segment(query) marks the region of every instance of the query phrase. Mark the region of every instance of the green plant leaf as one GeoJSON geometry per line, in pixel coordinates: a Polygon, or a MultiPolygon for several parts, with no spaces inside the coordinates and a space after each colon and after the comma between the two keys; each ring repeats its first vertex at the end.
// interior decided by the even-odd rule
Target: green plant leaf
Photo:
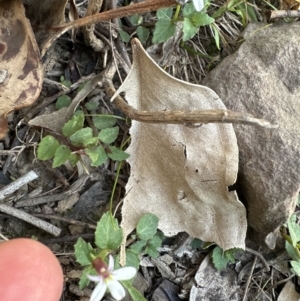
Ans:
{"type": "Polygon", "coordinates": [[[86,147],[94,147],[98,144],[99,140],[99,138],[97,137],[92,137],[87,139],[86,139],[83,144],[86,147]]]}
{"type": "Polygon", "coordinates": [[[112,116],[102,115],[98,115],[100,116],[95,116],[93,119],[94,126],[98,129],[101,130],[107,128],[113,127],[114,126],[116,122],[116,118],[112,116]]]}
{"type": "Polygon", "coordinates": [[[297,223],[296,219],[296,215],[295,214],[291,216],[287,223],[291,239],[292,239],[292,246],[295,247],[296,247],[296,245],[300,240],[300,227],[297,223]]]}
{"type": "Polygon", "coordinates": [[[140,15],[137,14],[133,15],[129,17],[131,22],[134,26],[136,26],[140,25],[143,21],[143,17],[140,15]]]}
{"type": "Polygon", "coordinates": [[[71,153],[70,157],[69,155],[69,160],[70,164],[74,167],[77,163],[79,160],[79,158],[77,154],[73,153],[71,153]]]}
{"type": "Polygon", "coordinates": [[[104,129],[101,130],[98,136],[101,142],[108,144],[110,144],[114,142],[117,138],[119,133],[119,127],[117,126],[113,127],[104,129]]]}
{"type": "Polygon", "coordinates": [[[209,16],[208,14],[204,13],[197,13],[192,15],[191,20],[194,26],[203,26],[211,24],[215,22],[215,19],[209,16]]]}
{"type": "Polygon", "coordinates": [[[184,18],[183,25],[183,37],[182,39],[184,42],[191,39],[198,31],[199,30],[199,26],[195,26],[189,18],[184,18]]]}
{"type": "Polygon", "coordinates": [[[53,136],[49,135],[48,135],[44,137],[39,144],[37,151],[37,158],[40,160],[48,160],[53,158],[58,147],[59,147],[59,143],[53,136]]]}
{"type": "Polygon", "coordinates": [[[157,252],[157,248],[151,245],[147,245],[146,250],[145,248],[145,253],[146,253],[151,257],[156,258],[160,255],[158,251],[157,252]]]}
{"type": "Polygon", "coordinates": [[[91,161],[92,161],[91,166],[95,166],[95,167],[99,166],[107,161],[108,157],[103,147],[102,146],[98,146],[95,148],[91,148],[93,149],[87,148],[85,150],[86,154],[90,157],[91,161]]]}
{"type": "Polygon", "coordinates": [[[193,14],[197,13],[197,12],[193,4],[194,3],[187,3],[184,7],[182,11],[183,17],[188,17],[193,14]]]}
{"type": "Polygon", "coordinates": [[[146,241],[144,240],[141,240],[137,241],[131,245],[129,249],[133,251],[138,254],[141,254],[142,252],[142,251],[146,245],[146,241]]]}
{"type": "Polygon", "coordinates": [[[157,216],[151,213],[148,213],[144,215],[139,221],[136,228],[137,236],[142,240],[148,240],[152,238],[154,238],[153,237],[157,231],[158,221],[159,220],[157,216]]]}
{"type": "Polygon", "coordinates": [[[90,282],[90,281],[87,276],[88,275],[97,275],[97,274],[94,268],[90,265],[91,266],[88,266],[84,269],[80,278],[79,285],[79,289],[81,290],[87,286],[90,282]]]}
{"type": "Polygon", "coordinates": [[[155,28],[153,34],[152,42],[153,44],[157,44],[163,42],[164,42],[173,36],[175,32],[176,26],[176,25],[172,20],[166,19],[161,19],[155,24],[155,28]]]}
{"type": "Polygon", "coordinates": [[[130,295],[133,300],[134,301],[147,301],[139,291],[133,287],[130,281],[121,281],[121,282],[125,288],[126,288],[130,295]]]}
{"type": "Polygon", "coordinates": [[[65,145],[60,145],[56,150],[53,162],[52,167],[55,168],[61,165],[66,162],[69,158],[71,154],[71,151],[69,147],[65,145]]]}
{"type": "Polygon", "coordinates": [[[91,128],[90,127],[86,127],[79,130],[70,136],[70,141],[71,139],[72,143],[80,144],[84,144],[84,141],[88,139],[93,137],[93,133],[91,128]]]}
{"type": "Polygon", "coordinates": [[[162,240],[159,236],[158,234],[155,234],[153,238],[148,241],[148,245],[150,245],[154,247],[154,248],[158,248],[161,247],[162,241],[162,240]]]}
{"type": "Polygon", "coordinates": [[[117,161],[122,161],[127,159],[130,155],[127,153],[123,151],[118,148],[113,146],[109,146],[109,148],[110,152],[106,155],[111,159],[117,161]]]}
{"type": "Polygon", "coordinates": [[[215,23],[211,24],[210,26],[214,33],[214,37],[216,45],[219,51],[220,49],[220,35],[218,30],[215,24],[215,23]]]}
{"type": "Polygon", "coordinates": [[[138,37],[142,44],[145,44],[146,43],[148,38],[149,38],[150,31],[146,28],[142,26],[139,26],[136,31],[136,33],[138,37]]]}
{"type": "Polygon", "coordinates": [[[157,10],[156,15],[159,20],[161,20],[165,19],[170,20],[172,16],[173,10],[173,8],[169,7],[167,8],[162,8],[157,10]]]}
{"type": "Polygon", "coordinates": [[[120,30],[119,32],[121,39],[124,43],[128,43],[130,40],[130,35],[126,32],[124,30],[120,30]]]}
{"type": "Polygon", "coordinates": [[[197,238],[196,238],[194,239],[193,239],[190,245],[192,248],[193,249],[201,248],[203,244],[203,241],[197,238]]]}
{"type": "Polygon", "coordinates": [[[93,99],[85,103],[85,106],[88,111],[92,111],[98,108],[99,106],[99,100],[97,99],[93,99]]]}
{"type": "Polygon", "coordinates": [[[75,252],[76,261],[83,266],[91,265],[92,260],[91,255],[93,249],[90,244],[86,242],[81,238],[79,238],[74,246],[75,252]]]}
{"type": "Polygon", "coordinates": [[[299,259],[295,250],[293,246],[287,241],[285,241],[285,248],[287,252],[291,259],[294,259],[292,260],[298,261],[299,259]]]}
{"type": "Polygon", "coordinates": [[[69,121],[63,126],[62,131],[63,135],[67,137],[69,137],[73,134],[79,130],[83,128],[84,120],[84,115],[83,113],[80,113],[73,115],[69,121]]]}
{"type": "Polygon", "coordinates": [[[108,211],[107,213],[103,214],[100,220],[97,224],[96,230],[95,233],[95,243],[99,248],[103,249],[116,250],[120,247],[123,237],[123,233],[121,228],[119,227],[117,219],[113,218],[108,211]]]}
{"type": "Polygon", "coordinates": [[[293,272],[297,275],[300,276],[300,261],[291,261],[290,263],[292,267],[293,272]]]}
{"type": "Polygon", "coordinates": [[[71,98],[67,95],[62,95],[60,96],[59,96],[57,100],[55,106],[57,111],[58,110],[59,110],[64,107],[69,107],[69,106],[71,103],[71,98]]]}
{"type": "Polygon", "coordinates": [[[212,256],[213,263],[215,267],[218,271],[220,271],[226,268],[227,264],[228,264],[229,260],[224,254],[223,250],[218,246],[217,246],[213,249],[212,256]]]}
{"type": "Polygon", "coordinates": [[[137,269],[139,268],[140,260],[139,255],[137,253],[130,249],[127,249],[126,252],[126,262],[125,266],[131,266],[136,268],[137,269]]]}

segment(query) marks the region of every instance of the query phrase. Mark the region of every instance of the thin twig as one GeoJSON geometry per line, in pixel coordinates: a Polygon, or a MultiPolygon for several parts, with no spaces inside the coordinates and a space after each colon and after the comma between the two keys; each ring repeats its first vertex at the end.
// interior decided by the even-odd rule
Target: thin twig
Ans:
{"type": "Polygon", "coordinates": [[[298,10],[273,10],[269,12],[269,20],[280,18],[299,18],[300,16],[300,11],[298,10]]]}
{"type": "Polygon", "coordinates": [[[265,267],[267,271],[270,271],[270,268],[268,264],[264,258],[260,253],[256,251],[246,247],[245,250],[245,251],[254,255],[258,257],[261,261],[265,267]]]}
{"type": "Polygon", "coordinates": [[[0,204],[4,202],[2,201],[9,195],[16,191],[21,187],[26,184],[38,178],[38,176],[34,171],[30,171],[25,175],[19,178],[6,186],[4,189],[0,190],[0,204]]]}
{"type": "MultiPolygon", "coordinates": [[[[113,102],[123,113],[131,119],[134,120],[147,123],[181,124],[191,125],[197,123],[233,123],[255,125],[272,129],[278,127],[278,125],[274,125],[263,119],[256,118],[248,114],[226,110],[217,109],[213,110],[196,110],[187,112],[185,111],[140,111],[132,107],[119,95],[114,98],[113,102]]],[[[104,79],[103,82],[109,97],[114,96],[116,91],[110,79],[104,79]]]]}
{"type": "Polygon", "coordinates": [[[251,280],[255,266],[256,266],[257,259],[257,255],[254,259],[250,272],[249,276],[246,283],[243,297],[242,301],[245,301],[247,296],[248,289],[251,282],[251,280]]]}
{"type": "Polygon", "coordinates": [[[18,209],[9,206],[4,204],[0,204],[0,211],[7,214],[18,218],[35,226],[55,236],[59,236],[61,232],[61,229],[49,223],[35,217],[18,209]]]}

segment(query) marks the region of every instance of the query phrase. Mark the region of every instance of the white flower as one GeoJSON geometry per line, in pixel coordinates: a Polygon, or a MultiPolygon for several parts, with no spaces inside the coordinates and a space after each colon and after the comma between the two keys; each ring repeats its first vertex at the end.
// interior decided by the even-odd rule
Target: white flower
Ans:
{"type": "Polygon", "coordinates": [[[125,290],[118,280],[128,280],[133,278],[136,274],[137,270],[133,267],[124,267],[114,271],[114,259],[110,254],[109,258],[109,262],[108,266],[101,258],[97,258],[93,261],[93,265],[98,274],[97,276],[87,275],[90,280],[98,283],[93,292],[91,296],[90,301],[100,301],[103,297],[107,289],[109,290],[114,299],[119,300],[123,299],[125,296],[125,290]]]}
{"type": "MultiPolygon", "coordinates": [[[[203,9],[204,5],[204,0],[193,0],[193,4],[195,8],[197,11],[201,11],[203,9]]],[[[177,0],[178,3],[182,5],[183,5],[190,0],[177,0]]]]}
{"type": "Polygon", "coordinates": [[[194,6],[197,11],[201,11],[203,9],[204,5],[204,0],[193,0],[193,2],[194,6]]]}

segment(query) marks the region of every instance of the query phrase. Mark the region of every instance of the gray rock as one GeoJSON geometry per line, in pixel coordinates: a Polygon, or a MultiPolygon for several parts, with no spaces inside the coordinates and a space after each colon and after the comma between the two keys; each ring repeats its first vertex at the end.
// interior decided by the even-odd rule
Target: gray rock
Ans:
{"type": "Polygon", "coordinates": [[[265,119],[279,125],[279,129],[266,129],[252,126],[234,125],[238,141],[240,153],[239,173],[237,183],[237,190],[248,211],[248,222],[254,238],[261,243],[261,238],[271,247],[275,247],[274,232],[285,222],[294,211],[300,187],[300,172],[299,168],[300,148],[300,55],[299,47],[300,43],[300,23],[276,24],[269,25],[261,24],[250,24],[243,34],[245,40],[234,54],[226,58],[208,75],[203,84],[213,89],[220,97],[230,110],[250,113],[256,117],[265,119]]]}

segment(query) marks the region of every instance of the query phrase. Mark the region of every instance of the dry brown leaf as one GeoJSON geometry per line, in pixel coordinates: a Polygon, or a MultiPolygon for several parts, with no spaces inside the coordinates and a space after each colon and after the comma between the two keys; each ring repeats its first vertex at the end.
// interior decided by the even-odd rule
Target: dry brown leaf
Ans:
{"type": "Polygon", "coordinates": [[[43,127],[53,131],[57,133],[61,133],[62,128],[67,121],[71,118],[80,102],[86,97],[103,78],[103,74],[98,74],[92,79],[80,90],[76,96],[72,101],[71,105],[69,107],[65,107],[59,110],[54,112],[47,115],[41,115],[36,117],[28,122],[29,125],[43,127]]]}
{"type": "MultiPolygon", "coordinates": [[[[156,214],[159,218],[159,228],[168,236],[184,231],[193,237],[199,238],[205,241],[214,241],[224,249],[236,248],[245,248],[244,243],[247,225],[245,207],[238,201],[235,191],[229,192],[227,187],[235,182],[238,168],[238,148],[235,134],[231,124],[207,124],[197,127],[190,127],[183,125],[146,124],[132,121],[131,134],[131,144],[127,151],[131,155],[128,161],[131,166],[131,174],[126,189],[126,194],[122,211],[123,217],[122,224],[126,236],[132,231],[143,214],[150,212],[156,214]]],[[[225,109],[224,105],[215,92],[206,87],[187,83],[173,78],[157,66],[143,49],[140,43],[133,43],[133,66],[128,76],[116,94],[126,92],[125,98],[130,105],[139,110],[151,111],[160,110],[180,110],[185,111],[211,109],[225,109]]]]}
{"type": "Polygon", "coordinates": [[[30,105],[35,101],[39,94],[42,86],[43,76],[43,69],[40,60],[40,55],[30,23],[25,17],[23,5],[20,0],[0,1],[0,53],[1,71],[5,73],[3,80],[0,85],[0,95],[1,99],[0,108],[0,138],[4,137],[6,133],[7,123],[2,126],[7,114],[12,111],[30,105]]]}
{"type": "Polygon", "coordinates": [[[65,8],[68,0],[49,0],[45,1],[27,0],[23,0],[24,6],[26,10],[26,15],[30,20],[33,27],[37,42],[41,49],[45,41],[57,33],[55,31],[48,30],[55,27],[56,27],[65,23],[65,8]]]}

